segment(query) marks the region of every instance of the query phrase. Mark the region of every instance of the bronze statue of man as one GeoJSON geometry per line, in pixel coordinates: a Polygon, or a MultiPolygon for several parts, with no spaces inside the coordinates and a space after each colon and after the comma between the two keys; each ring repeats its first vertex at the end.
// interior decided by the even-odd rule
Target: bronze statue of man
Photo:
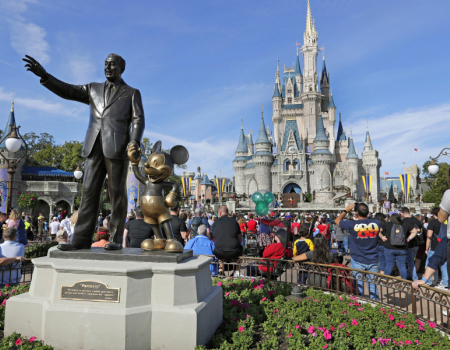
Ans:
{"type": "Polygon", "coordinates": [[[105,61],[104,71],[107,80],[103,83],[92,83],[84,85],[73,85],[60,81],[51,75],[33,58],[27,55],[23,60],[27,63],[25,67],[39,77],[42,85],[57,95],[65,99],[81,102],[90,105],[90,117],[82,154],[86,158],[82,197],[72,242],[68,244],[61,244],[57,247],[62,250],[69,250],[90,248],[97,220],[100,199],[105,176],[108,175],[108,188],[112,212],[110,223],[110,241],[104,249],[112,250],[121,249],[127,208],[127,198],[126,189],[128,165],[127,149],[130,144],[139,147],[145,126],[145,120],[140,91],[129,86],[123,81],[122,76],[125,69],[125,60],[117,54],[110,54],[105,61]]]}

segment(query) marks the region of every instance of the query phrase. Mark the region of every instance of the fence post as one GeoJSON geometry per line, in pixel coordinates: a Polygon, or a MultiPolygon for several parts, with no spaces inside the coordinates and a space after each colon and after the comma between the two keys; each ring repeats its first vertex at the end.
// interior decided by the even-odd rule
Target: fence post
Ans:
{"type": "Polygon", "coordinates": [[[412,283],[410,283],[411,293],[412,312],[415,315],[417,315],[417,304],[416,297],[414,293],[414,289],[412,285],[412,283]]]}

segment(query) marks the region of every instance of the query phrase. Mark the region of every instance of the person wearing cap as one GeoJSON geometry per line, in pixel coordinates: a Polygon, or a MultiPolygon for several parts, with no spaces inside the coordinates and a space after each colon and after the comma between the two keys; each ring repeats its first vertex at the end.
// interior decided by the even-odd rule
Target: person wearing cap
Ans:
{"type": "MultiPolygon", "coordinates": [[[[283,229],[279,229],[274,235],[275,242],[266,247],[263,253],[263,258],[272,259],[280,259],[284,257],[288,257],[288,258],[292,257],[292,251],[289,249],[287,249],[288,237],[287,231],[283,229]]],[[[263,272],[267,272],[267,265],[263,264],[258,268],[263,272]]],[[[273,268],[272,273],[278,263],[274,261],[275,262],[270,262],[273,264],[273,268]]]]}
{"type": "Polygon", "coordinates": [[[58,231],[56,235],[56,241],[60,243],[66,243],[70,241],[69,238],[69,236],[64,227],[65,226],[60,225],[60,229],[58,231]]]}
{"type": "Polygon", "coordinates": [[[110,235],[107,228],[103,227],[99,227],[97,234],[96,241],[90,246],[93,247],[105,247],[109,242],[110,235]]]}

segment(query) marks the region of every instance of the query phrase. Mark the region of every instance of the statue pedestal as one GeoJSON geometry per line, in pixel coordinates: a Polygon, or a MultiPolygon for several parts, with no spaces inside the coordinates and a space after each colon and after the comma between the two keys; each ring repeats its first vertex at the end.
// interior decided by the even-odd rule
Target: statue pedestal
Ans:
{"type": "MultiPolygon", "coordinates": [[[[57,349],[109,349],[192,349],[197,345],[207,343],[221,323],[223,298],[221,287],[212,287],[210,267],[210,258],[200,256],[188,257],[178,262],[149,262],[149,252],[141,255],[145,258],[140,259],[137,251],[129,254],[134,256],[132,262],[125,259],[127,248],[120,253],[122,261],[118,261],[114,254],[103,254],[103,250],[92,249],[92,260],[87,253],[50,251],[47,257],[32,259],[35,266],[30,292],[9,299],[6,307],[5,336],[17,332],[28,337],[34,336],[57,349]]],[[[157,261],[165,260],[159,256],[157,261]]],[[[168,257],[173,260],[173,255],[168,257]]]]}

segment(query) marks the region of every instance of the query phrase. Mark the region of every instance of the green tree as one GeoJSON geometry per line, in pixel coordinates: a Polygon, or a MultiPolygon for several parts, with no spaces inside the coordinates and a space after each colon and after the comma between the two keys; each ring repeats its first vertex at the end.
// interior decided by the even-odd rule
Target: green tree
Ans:
{"type": "Polygon", "coordinates": [[[67,141],[62,145],[57,147],[56,153],[61,156],[61,160],[60,169],[70,172],[74,172],[78,164],[83,162],[85,160],[82,156],[83,142],[75,141],[67,141]]]}
{"type": "Polygon", "coordinates": [[[51,149],[55,144],[53,136],[47,133],[42,133],[39,135],[33,132],[30,132],[23,135],[23,137],[27,145],[28,149],[27,159],[25,165],[32,166],[45,166],[39,162],[45,161],[44,162],[46,166],[52,160],[53,156],[51,149]],[[42,152],[38,157],[39,161],[36,158],[37,153],[42,152]],[[50,157],[44,160],[44,155],[45,156],[50,157]]]}
{"type": "Polygon", "coordinates": [[[423,177],[423,181],[430,187],[423,195],[423,202],[428,203],[433,203],[437,206],[439,206],[442,199],[443,194],[449,187],[449,164],[445,163],[439,163],[439,170],[437,174],[433,176],[428,172],[428,168],[430,161],[424,163],[422,170],[423,177]]]}

